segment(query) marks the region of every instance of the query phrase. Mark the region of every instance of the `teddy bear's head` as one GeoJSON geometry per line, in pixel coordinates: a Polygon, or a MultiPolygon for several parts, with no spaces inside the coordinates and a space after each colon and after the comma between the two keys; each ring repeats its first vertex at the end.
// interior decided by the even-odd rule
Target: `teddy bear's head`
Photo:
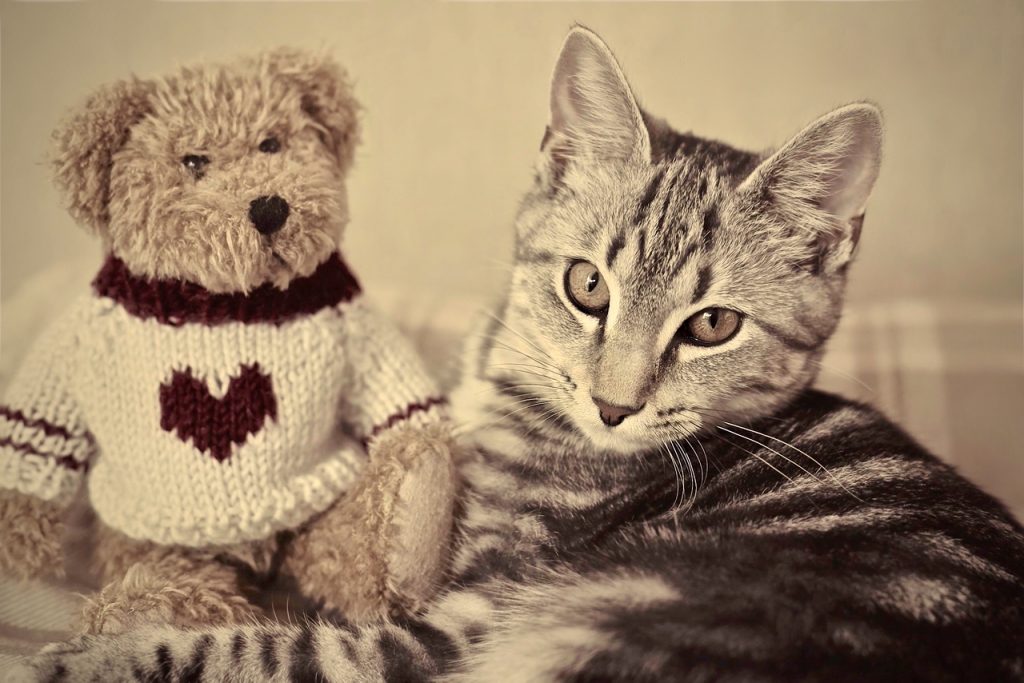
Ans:
{"type": "Polygon", "coordinates": [[[306,276],[335,249],[348,216],[344,181],[357,141],[357,108],[345,72],[331,60],[293,50],[281,49],[228,64],[187,67],[164,79],[120,81],[99,89],[54,133],[56,181],[65,194],[73,217],[102,235],[108,249],[138,275],[187,280],[215,292],[248,291],[268,281],[283,289],[295,277],[306,276]]]}

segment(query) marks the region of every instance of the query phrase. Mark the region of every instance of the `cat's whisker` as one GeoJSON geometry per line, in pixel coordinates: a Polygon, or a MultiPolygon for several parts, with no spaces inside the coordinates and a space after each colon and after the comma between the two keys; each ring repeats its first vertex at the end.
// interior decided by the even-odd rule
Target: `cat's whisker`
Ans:
{"type": "Polygon", "coordinates": [[[514,399],[510,399],[504,402],[502,407],[512,407],[522,405],[545,404],[547,401],[546,397],[541,396],[534,394],[529,395],[514,399]]]}
{"type": "MultiPolygon", "coordinates": [[[[550,392],[558,392],[560,387],[544,384],[517,384],[515,388],[529,388],[523,390],[529,393],[534,394],[536,398],[548,398],[553,396],[550,392]],[[542,392],[533,390],[544,390],[548,392],[541,396],[542,392]]],[[[493,395],[493,391],[489,388],[485,387],[476,392],[476,396],[484,396],[493,395]]]]}
{"type": "MultiPolygon", "coordinates": [[[[730,426],[750,432],[782,444],[807,458],[824,472],[834,481],[835,485],[841,488],[850,495],[862,502],[860,498],[841,482],[826,466],[806,452],[790,443],[781,439],[753,429],[729,422],[725,422],[730,426]]],[[[762,444],[762,446],[773,452],[778,453],[766,445],[762,444]]]]}
{"type": "MultiPolygon", "coordinates": [[[[522,389],[524,394],[537,394],[531,389],[544,389],[559,392],[564,392],[564,387],[558,385],[552,382],[539,382],[531,377],[531,383],[506,382],[505,385],[511,388],[522,389]]],[[[476,395],[493,395],[495,390],[490,386],[481,387],[476,395]]],[[[550,379],[542,376],[537,376],[541,379],[550,379]]]]}
{"type": "MultiPolygon", "coordinates": [[[[688,471],[690,484],[685,503],[689,506],[695,498],[696,492],[696,479],[695,472],[691,460],[679,442],[672,442],[670,445],[675,452],[679,455],[681,463],[685,465],[688,471]]],[[[681,506],[684,501],[680,501],[681,506]]]]}
{"type": "Polygon", "coordinates": [[[517,264],[515,262],[502,259],[500,259],[493,257],[491,257],[486,260],[491,265],[500,267],[506,270],[506,272],[510,272],[514,270],[517,264]]]}
{"type": "Polygon", "coordinates": [[[501,363],[489,363],[486,367],[493,368],[510,367],[515,368],[519,367],[528,368],[532,368],[538,370],[542,370],[554,373],[554,371],[548,370],[548,366],[540,365],[536,363],[514,362],[505,362],[501,363]]]}
{"type": "Polygon", "coordinates": [[[539,424],[531,425],[527,427],[528,433],[536,433],[542,426],[555,418],[560,416],[560,412],[556,409],[555,405],[566,405],[567,401],[555,401],[548,399],[543,399],[537,398],[533,400],[529,398],[523,398],[511,403],[511,406],[519,405],[523,406],[510,412],[506,412],[498,417],[498,421],[505,419],[528,410],[535,410],[539,407],[545,407],[541,414],[541,419],[539,424]]]}
{"type": "Polygon", "coordinates": [[[703,444],[701,440],[697,438],[694,439],[704,455],[705,462],[706,462],[709,473],[710,475],[710,466],[713,464],[720,474],[721,473],[721,469],[717,462],[713,463],[703,444]]]}
{"type": "Polygon", "coordinates": [[[552,405],[542,418],[537,428],[546,427],[549,423],[553,423],[555,419],[562,417],[562,414],[552,405]]]}
{"type": "Polygon", "coordinates": [[[504,402],[505,407],[523,406],[528,408],[538,405],[568,405],[570,402],[564,394],[560,394],[554,387],[539,387],[557,392],[553,395],[549,394],[543,396],[531,391],[526,392],[526,395],[518,398],[509,399],[504,402]]]}
{"type": "Polygon", "coordinates": [[[492,312],[487,311],[487,315],[493,320],[514,334],[533,348],[551,360],[554,360],[547,351],[543,349],[537,344],[526,337],[525,335],[514,329],[506,322],[492,312]]]}
{"type": "MultiPolygon", "coordinates": [[[[700,406],[689,406],[685,409],[702,415],[706,413],[718,413],[729,416],[735,416],[738,412],[734,410],[729,410],[717,409],[700,406]]],[[[777,422],[787,422],[784,419],[771,416],[762,416],[757,418],[759,420],[769,420],[777,422]]],[[[718,416],[708,415],[714,419],[722,419],[718,416]]]]}
{"type": "Polygon", "coordinates": [[[875,390],[869,385],[857,377],[849,373],[844,372],[835,368],[825,364],[820,361],[812,359],[810,362],[815,364],[820,368],[829,371],[836,375],[854,382],[870,392],[875,394],[875,390]]]}
{"type": "MultiPolygon", "coordinates": [[[[802,465],[773,448],[754,439],[719,425],[716,428],[720,430],[746,440],[772,452],[799,469],[819,483],[826,484],[822,479],[802,465]]],[[[844,487],[843,487],[849,495],[856,497],[854,494],[844,487]]]]}
{"type": "Polygon", "coordinates": [[[510,383],[510,386],[518,389],[525,388],[543,388],[557,390],[560,388],[556,385],[545,383],[510,383]]]}
{"type": "MultiPolygon", "coordinates": [[[[700,480],[698,480],[696,469],[694,465],[695,458],[699,465],[699,460],[694,449],[690,446],[687,456],[687,460],[693,480],[690,503],[691,507],[696,501],[698,492],[703,484],[704,477],[703,470],[703,465],[701,465],[701,473],[700,480]]],[[[685,439],[680,445],[681,450],[686,451],[685,447],[689,445],[689,441],[685,439]]]]}
{"type": "Polygon", "coordinates": [[[661,442],[660,449],[666,456],[672,467],[675,475],[676,489],[672,505],[670,509],[675,510],[679,504],[683,494],[682,489],[685,485],[681,470],[675,458],[669,449],[668,442],[661,442]]]}
{"type": "Polygon", "coordinates": [[[492,419],[464,426],[462,430],[463,433],[491,426],[499,423],[514,415],[539,406],[549,406],[555,403],[563,405],[568,403],[564,396],[544,397],[530,395],[517,399],[510,399],[499,406],[488,406],[485,410],[485,415],[491,416],[492,419]],[[506,408],[515,408],[521,406],[515,410],[502,410],[506,408]]]}
{"type": "Polygon", "coordinates": [[[493,344],[508,351],[519,354],[530,360],[549,368],[554,371],[568,378],[562,370],[553,364],[538,358],[518,348],[512,346],[496,338],[490,338],[493,344]]]}
{"type": "Polygon", "coordinates": [[[700,466],[701,476],[699,487],[703,487],[707,480],[708,474],[708,468],[706,463],[702,461],[689,437],[683,437],[684,441],[689,447],[695,459],[700,466]]]}
{"type": "Polygon", "coordinates": [[[548,372],[552,372],[545,369],[541,366],[535,366],[530,364],[520,363],[502,363],[497,364],[491,364],[486,367],[489,369],[494,369],[500,371],[504,368],[508,368],[510,372],[516,372],[535,375],[548,378],[554,380],[564,380],[564,377],[557,377],[543,373],[548,372]]]}
{"type": "Polygon", "coordinates": [[[687,481],[682,462],[679,455],[672,442],[668,442],[668,450],[670,454],[670,458],[676,471],[676,477],[679,484],[677,487],[676,496],[673,502],[673,510],[681,506],[687,494],[687,481]]]}
{"type": "Polygon", "coordinates": [[[500,421],[508,419],[520,413],[533,409],[537,406],[541,405],[545,405],[543,401],[536,401],[538,402],[522,405],[514,410],[500,411],[502,410],[494,410],[490,412],[495,415],[497,419],[496,421],[500,421]]]}
{"type": "Polygon", "coordinates": [[[716,437],[733,447],[747,453],[780,475],[788,482],[794,481],[791,477],[773,465],[765,459],[756,453],[742,446],[736,444],[727,439],[726,438],[716,434],[716,437]]]}

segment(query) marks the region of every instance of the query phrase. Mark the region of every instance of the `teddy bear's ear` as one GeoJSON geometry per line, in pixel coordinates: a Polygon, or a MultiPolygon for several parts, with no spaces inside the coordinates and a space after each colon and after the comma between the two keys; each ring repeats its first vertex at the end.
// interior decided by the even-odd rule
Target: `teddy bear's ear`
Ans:
{"type": "Polygon", "coordinates": [[[311,53],[291,48],[280,48],[264,54],[265,64],[270,75],[283,80],[300,92],[303,108],[322,129],[325,142],[335,155],[343,171],[347,171],[352,162],[359,135],[358,114],[360,107],[354,96],[347,72],[328,55],[311,53]]]}
{"type": "Polygon", "coordinates": [[[70,213],[79,221],[101,234],[105,233],[109,217],[109,191],[112,157],[127,141],[130,128],[150,110],[150,97],[153,87],[153,83],[132,78],[104,86],[94,93],[77,109],[73,111],[53,133],[54,148],[52,156],[56,184],[64,194],[70,213]]]}

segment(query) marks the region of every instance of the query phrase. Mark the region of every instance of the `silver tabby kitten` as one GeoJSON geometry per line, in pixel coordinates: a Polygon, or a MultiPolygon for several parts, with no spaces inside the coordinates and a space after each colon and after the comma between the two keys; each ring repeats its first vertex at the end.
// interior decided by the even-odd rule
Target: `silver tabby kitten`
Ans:
{"type": "Polygon", "coordinates": [[[157,627],[120,636],[84,638],[33,660],[39,679],[98,680],[523,681],[733,681],[1024,680],[1024,540],[1020,527],[998,503],[969,484],[869,408],[809,390],[821,353],[839,318],[846,274],[880,158],[880,117],[871,105],[856,104],[828,113],[767,158],[674,131],[639,108],[613,56],[596,35],[578,27],[569,34],[554,73],[550,122],[536,180],[519,214],[516,263],[508,298],[469,353],[454,405],[473,456],[462,467],[467,487],[450,582],[426,612],[386,623],[259,624],[189,632],[157,627]]]}

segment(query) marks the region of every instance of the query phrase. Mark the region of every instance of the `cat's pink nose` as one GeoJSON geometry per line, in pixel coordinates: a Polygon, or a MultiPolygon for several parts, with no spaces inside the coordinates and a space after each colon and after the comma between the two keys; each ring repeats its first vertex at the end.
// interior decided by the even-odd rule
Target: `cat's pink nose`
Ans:
{"type": "Polygon", "coordinates": [[[592,400],[598,408],[600,417],[603,423],[611,427],[614,427],[622,423],[625,418],[638,412],[643,408],[645,404],[635,407],[613,405],[592,395],[592,400]]]}

